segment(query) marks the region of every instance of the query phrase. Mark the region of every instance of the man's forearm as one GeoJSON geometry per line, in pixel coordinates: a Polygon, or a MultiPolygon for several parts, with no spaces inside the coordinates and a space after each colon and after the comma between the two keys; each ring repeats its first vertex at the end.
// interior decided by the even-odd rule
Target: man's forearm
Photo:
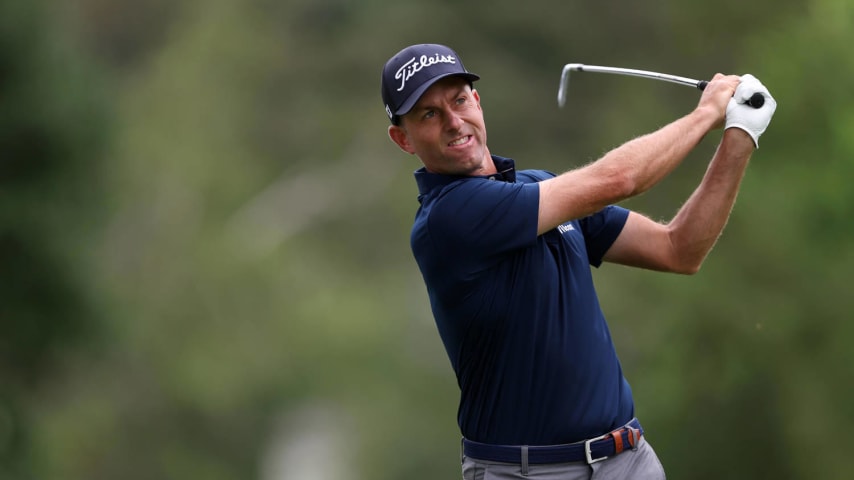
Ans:
{"type": "Polygon", "coordinates": [[[668,125],[653,133],[639,137],[608,153],[600,161],[603,165],[616,164],[629,178],[634,187],[629,196],[633,196],[647,191],[675,169],[713,127],[716,120],[710,110],[696,109],[690,114],[668,125]]]}
{"type": "Polygon", "coordinates": [[[701,183],[678,212],[669,225],[671,241],[675,250],[684,263],[700,265],[714,245],[727,222],[754,146],[752,139],[743,130],[732,128],[725,131],[722,139],[701,183]]]}
{"type": "Polygon", "coordinates": [[[540,206],[538,232],[543,233],[568,220],[585,216],[600,210],[605,207],[644,192],[672,172],[715,124],[715,114],[707,109],[697,109],[690,114],[654,132],[632,140],[613,150],[594,163],[540,183],[540,206]]]}

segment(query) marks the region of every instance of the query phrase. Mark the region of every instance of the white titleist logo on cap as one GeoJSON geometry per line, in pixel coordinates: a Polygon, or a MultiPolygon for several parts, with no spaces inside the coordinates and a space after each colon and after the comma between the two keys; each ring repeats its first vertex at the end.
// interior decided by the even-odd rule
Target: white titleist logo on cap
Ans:
{"type": "Polygon", "coordinates": [[[406,81],[424,68],[440,63],[446,63],[455,64],[456,60],[455,57],[450,55],[446,56],[437,53],[433,56],[422,55],[417,62],[415,57],[414,57],[400,68],[395,75],[395,79],[399,79],[401,82],[400,86],[396,91],[401,91],[404,89],[406,81]]]}

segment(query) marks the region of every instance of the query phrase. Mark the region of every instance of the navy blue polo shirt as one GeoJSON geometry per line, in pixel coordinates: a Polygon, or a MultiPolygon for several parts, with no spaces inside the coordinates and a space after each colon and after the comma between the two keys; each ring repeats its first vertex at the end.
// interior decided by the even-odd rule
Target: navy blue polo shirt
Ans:
{"type": "Polygon", "coordinates": [[[635,414],[630,386],[625,379],[595,291],[590,266],[600,266],[603,256],[624,227],[629,211],[612,205],[591,216],[568,222],[538,237],[539,182],[555,175],[541,170],[516,171],[512,159],[493,156],[499,175],[479,177],[459,177],[429,173],[423,168],[415,172],[420,204],[411,233],[412,250],[425,281],[437,327],[461,389],[458,420],[463,436],[478,442],[509,445],[547,445],[569,443],[601,435],[628,422],[635,414]]]}

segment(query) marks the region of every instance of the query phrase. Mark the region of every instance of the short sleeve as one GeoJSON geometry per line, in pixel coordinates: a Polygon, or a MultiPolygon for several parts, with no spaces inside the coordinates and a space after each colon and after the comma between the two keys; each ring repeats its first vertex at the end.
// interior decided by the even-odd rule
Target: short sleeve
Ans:
{"type": "Polygon", "coordinates": [[[599,267],[605,254],[619,235],[627,221],[629,210],[618,206],[609,206],[579,221],[585,240],[589,263],[595,267],[599,267]]]}

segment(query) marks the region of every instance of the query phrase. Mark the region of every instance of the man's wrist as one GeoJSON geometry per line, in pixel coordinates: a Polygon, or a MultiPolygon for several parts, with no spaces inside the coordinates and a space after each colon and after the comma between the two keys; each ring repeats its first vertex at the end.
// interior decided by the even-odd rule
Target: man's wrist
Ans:
{"type": "Polygon", "coordinates": [[[741,148],[750,151],[757,147],[755,141],[749,133],[741,127],[737,126],[732,126],[725,129],[723,139],[731,148],[741,148]]]}
{"type": "Polygon", "coordinates": [[[694,118],[698,125],[702,126],[707,132],[723,126],[723,120],[717,111],[712,106],[704,105],[694,109],[690,115],[694,118]]]}

